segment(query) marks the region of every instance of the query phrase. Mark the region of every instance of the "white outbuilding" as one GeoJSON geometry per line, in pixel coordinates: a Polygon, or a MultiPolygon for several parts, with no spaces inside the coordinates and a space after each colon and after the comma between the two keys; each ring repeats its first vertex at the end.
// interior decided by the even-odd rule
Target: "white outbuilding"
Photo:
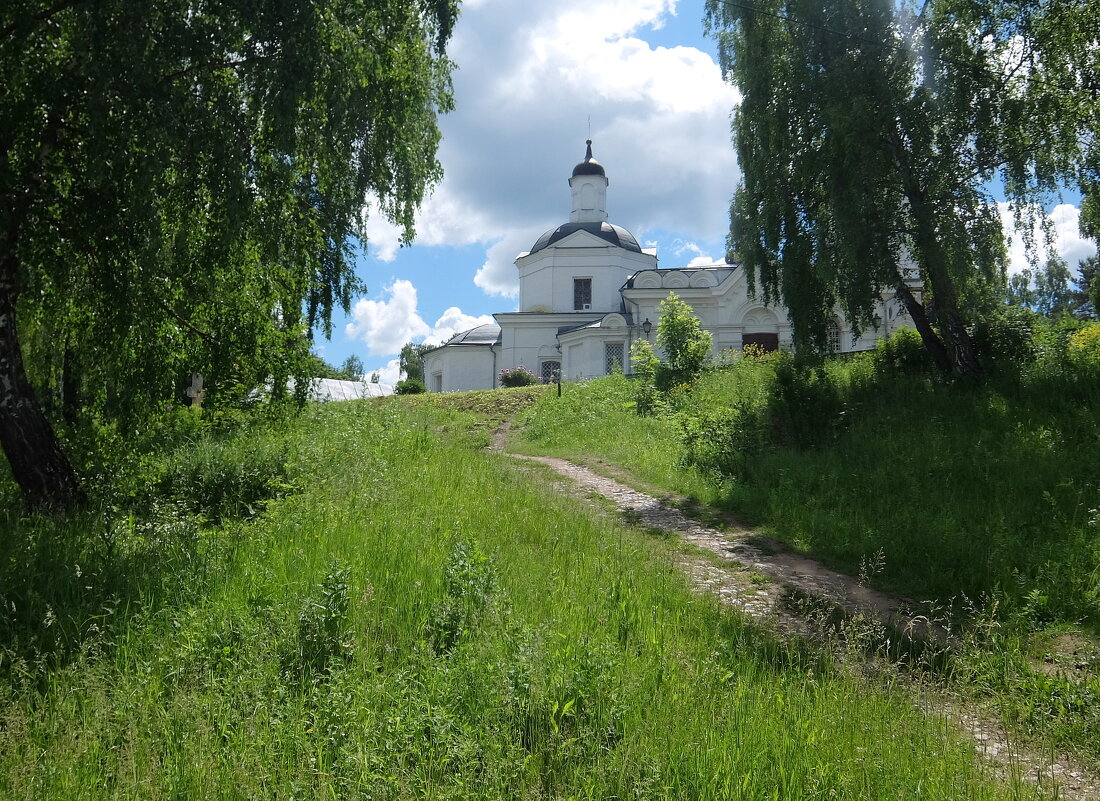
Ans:
{"type": "MultiPolygon", "coordinates": [[[[494,388],[501,370],[523,367],[547,381],[559,373],[564,380],[592,378],[618,371],[630,373],[630,345],[639,338],[655,339],[661,301],[673,292],[692,306],[704,329],[712,333],[715,353],[755,343],[768,350],[791,347],[791,326],[783,308],[767,305],[749,294],[746,272],[734,263],[676,269],[659,269],[656,249],[642,248],[630,232],[607,221],[608,180],[604,167],[593,158],[590,139],[585,158],[574,167],[569,182],[572,204],[569,220],[539,237],[528,252],[521,253],[515,260],[520,285],[518,311],[494,314],[496,322],[462,332],[423,356],[425,384],[430,392],[446,392],[494,388]]],[[[876,337],[913,324],[897,302],[884,302],[878,316],[883,326],[854,338],[839,313],[830,326],[829,345],[837,353],[873,348],[876,337]]]]}

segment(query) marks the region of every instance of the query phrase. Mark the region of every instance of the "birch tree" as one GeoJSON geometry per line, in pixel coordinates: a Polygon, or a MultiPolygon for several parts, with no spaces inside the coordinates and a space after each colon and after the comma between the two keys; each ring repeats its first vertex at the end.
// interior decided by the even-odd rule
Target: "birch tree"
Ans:
{"type": "Polygon", "coordinates": [[[444,52],[457,16],[457,0],[320,0],[309,4],[267,0],[15,0],[0,5],[0,445],[30,505],[68,507],[80,502],[81,490],[32,384],[62,397],[65,406],[117,416],[139,413],[172,397],[181,374],[202,373],[211,396],[269,375],[287,375],[308,355],[308,332],[314,324],[327,330],[333,307],[347,308],[357,287],[349,244],[364,233],[368,199],[411,238],[414,212],[428,187],[439,178],[437,113],[450,109],[450,64],[444,52]]]}
{"type": "MultiPolygon", "coordinates": [[[[1090,144],[1081,139],[1085,105],[1079,81],[1060,96],[1034,77],[1068,54],[1070,46],[1053,36],[1045,46],[1036,34],[1037,6],[1071,6],[1057,21],[1064,33],[1075,19],[1086,31],[1097,19],[1081,17],[1085,1],[1038,4],[926,0],[919,9],[889,0],[754,0],[750,3],[708,0],[706,23],[717,40],[722,66],[741,91],[742,101],[734,113],[733,132],[743,177],[732,202],[729,243],[768,301],[782,301],[790,311],[796,346],[821,347],[833,308],[839,305],[856,329],[870,325],[881,292],[893,292],[904,305],[937,365],[945,372],[973,376],[982,372],[967,328],[1003,296],[1006,249],[992,187],[999,180],[1024,229],[1041,216],[1043,199],[1077,174],[1090,144]],[[916,297],[904,279],[907,260],[912,259],[923,283],[923,298],[916,297]]],[[[1074,39],[1096,53],[1096,30],[1074,39]]]]}

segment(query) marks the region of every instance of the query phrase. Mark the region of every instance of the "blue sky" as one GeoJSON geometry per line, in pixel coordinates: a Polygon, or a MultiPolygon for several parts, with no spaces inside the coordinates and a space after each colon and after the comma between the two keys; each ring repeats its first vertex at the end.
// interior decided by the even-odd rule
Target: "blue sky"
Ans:
{"type": "MultiPolygon", "coordinates": [[[[735,89],[722,81],[712,41],[702,35],[703,0],[465,0],[449,53],[458,66],[454,76],[456,110],[440,119],[443,136],[439,157],[446,175],[418,214],[417,239],[411,247],[397,248],[398,232],[375,214],[370,220],[367,249],[358,259],[357,272],[369,290],[349,315],[335,314],[331,341],[318,336],[316,351],[334,365],[354,353],[385,382],[397,381],[396,355],[404,341],[437,342],[486,320],[489,314],[515,310],[515,258],[546,230],[567,221],[570,208],[567,178],[583,155],[590,124],[595,158],[605,166],[609,178],[608,209],[610,220],[630,230],[644,246],[656,247],[662,268],[721,260],[728,223],[728,203],[739,177],[729,133],[729,116],[738,99],[735,89]]],[[[1051,209],[1059,248],[1071,265],[1096,251],[1076,233],[1076,206],[1067,204],[1051,209]]],[[[1023,249],[1015,248],[1013,270],[1023,267],[1023,249]]]]}

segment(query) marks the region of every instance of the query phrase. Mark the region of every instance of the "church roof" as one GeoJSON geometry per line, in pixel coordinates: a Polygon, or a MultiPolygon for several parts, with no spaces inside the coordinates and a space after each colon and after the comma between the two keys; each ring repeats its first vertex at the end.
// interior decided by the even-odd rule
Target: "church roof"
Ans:
{"type": "Polygon", "coordinates": [[[606,222],[568,222],[548,231],[541,236],[531,248],[530,253],[535,253],[578,231],[585,231],[601,238],[618,247],[635,252],[642,252],[640,245],[632,234],[622,227],[606,222]]]}
{"type": "Polygon", "coordinates": [[[500,341],[501,330],[499,325],[492,323],[487,323],[469,330],[457,333],[448,340],[444,345],[492,345],[500,341]]]}
{"type": "Polygon", "coordinates": [[[630,276],[621,289],[634,289],[636,279],[643,273],[656,273],[662,277],[672,274],[681,274],[690,277],[696,273],[705,272],[713,273],[716,277],[718,285],[724,282],[740,265],[724,263],[696,267],[655,269],[640,271],[630,276]]]}

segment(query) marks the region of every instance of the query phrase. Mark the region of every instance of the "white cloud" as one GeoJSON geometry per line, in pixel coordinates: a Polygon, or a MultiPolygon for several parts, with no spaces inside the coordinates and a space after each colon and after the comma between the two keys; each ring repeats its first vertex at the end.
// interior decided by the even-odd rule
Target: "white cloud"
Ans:
{"type": "Polygon", "coordinates": [[[687,268],[706,267],[712,266],[716,264],[722,264],[721,260],[717,260],[708,255],[703,255],[693,258],[686,266],[687,268]]]}
{"type": "Polygon", "coordinates": [[[387,220],[376,208],[368,207],[368,216],[366,228],[367,238],[367,250],[368,254],[384,262],[393,262],[401,243],[402,232],[400,228],[387,220]]]}
{"type": "Polygon", "coordinates": [[[514,262],[519,253],[528,251],[544,230],[554,228],[553,224],[547,223],[544,228],[528,228],[513,231],[487,249],[485,261],[475,276],[474,283],[489,295],[510,298],[517,298],[519,289],[518,274],[514,262]]]}
{"type": "Polygon", "coordinates": [[[466,314],[457,307],[449,307],[430,328],[418,312],[417,289],[408,280],[397,280],[382,290],[382,300],[360,299],[352,309],[352,321],[345,326],[347,338],[367,343],[369,355],[383,355],[397,353],[406,342],[441,343],[454,334],[495,320],[487,314],[477,317],[466,314]]]}
{"type": "MultiPolygon", "coordinates": [[[[457,109],[440,120],[444,136],[439,154],[446,176],[417,216],[417,243],[423,245],[485,245],[487,255],[473,282],[490,296],[515,297],[518,287],[512,261],[544,231],[567,220],[570,205],[567,182],[572,166],[582,159],[590,118],[595,157],[605,165],[609,179],[609,218],[640,237],[650,230],[677,231],[703,242],[725,237],[729,197],[739,176],[729,134],[729,116],[739,97],[709,55],[693,47],[654,47],[644,40],[650,29],[660,28],[675,10],[676,0],[569,0],[517,3],[512,0],[484,0],[466,4],[449,52],[459,67],[454,76],[457,109]]],[[[399,236],[379,218],[370,225],[372,253],[381,259],[394,258],[399,236]]]]}
{"type": "Polygon", "coordinates": [[[430,329],[417,312],[417,290],[408,280],[397,280],[382,290],[383,300],[359,299],[352,310],[352,321],[346,325],[345,333],[349,339],[362,341],[367,344],[369,355],[380,355],[396,353],[407,342],[422,338],[430,333],[430,329]]]}
{"type": "Polygon", "coordinates": [[[368,380],[375,371],[379,374],[379,383],[392,385],[397,383],[402,377],[400,373],[400,359],[390,359],[384,366],[368,369],[364,372],[368,380]]]}
{"type": "Polygon", "coordinates": [[[491,315],[483,315],[475,317],[464,313],[457,307],[449,307],[436,322],[430,332],[422,341],[428,344],[441,344],[455,334],[484,324],[496,322],[491,315]]]}
{"type": "MultiPolygon", "coordinates": [[[[1097,247],[1095,242],[1082,236],[1079,227],[1080,208],[1071,204],[1060,204],[1055,206],[1046,218],[1049,223],[1049,241],[1041,220],[1033,228],[1035,242],[1038,248],[1036,256],[1040,265],[1046,261],[1046,248],[1049,243],[1054,252],[1063,258],[1072,272],[1080,260],[1096,255],[1097,247]]],[[[1017,227],[1008,203],[999,203],[998,208],[1009,247],[1009,273],[1013,274],[1034,266],[1028,256],[1024,235],[1017,227]]]]}

